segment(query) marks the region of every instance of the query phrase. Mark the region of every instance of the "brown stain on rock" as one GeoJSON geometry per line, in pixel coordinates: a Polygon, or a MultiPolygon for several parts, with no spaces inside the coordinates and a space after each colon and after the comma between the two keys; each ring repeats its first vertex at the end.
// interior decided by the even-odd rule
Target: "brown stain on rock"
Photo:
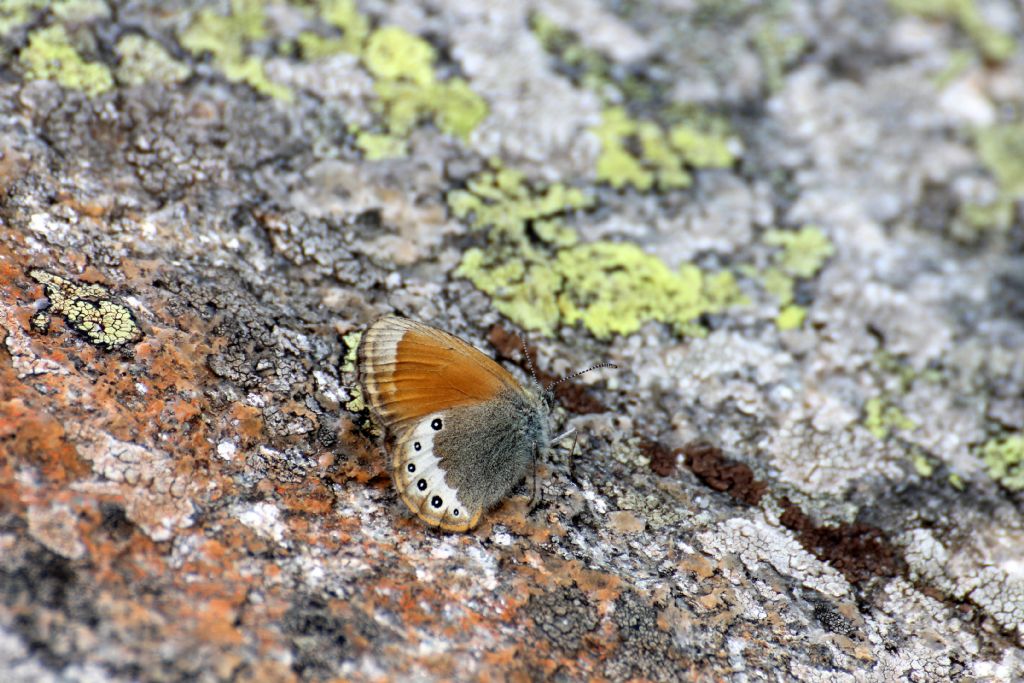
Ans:
{"type": "Polygon", "coordinates": [[[688,444],[681,449],[685,457],[685,464],[701,481],[716,491],[725,492],[736,500],[751,505],[758,505],[767,488],[767,483],[756,479],[750,467],[745,464],[729,460],[719,448],[710,443],[697,441],[688,444]]]}
{"type": "Polygon", "coordinates": [[[676,466],[677,456],[683,452],[683,449],[670,449],[662,443],[649,439],[645,437],[641,437],[639,448],[644,455],[649,458],[649,466],[652,472],[662,477],[667,477],[673,474],[676,466]]]}
{"type": "Polygon", "coordinates": [[[783,508],[780,523],[795,532],[802,546],[821,560],[827,562],[842,573],[851,583],[856,584],[876,576],[896,576],[902,572],[904,563],[896,548],[890,544],[882,530],[863,523],[843,524],[832,526],[818,525],[792,501],[784,497],[780,502],[783,508]]]}

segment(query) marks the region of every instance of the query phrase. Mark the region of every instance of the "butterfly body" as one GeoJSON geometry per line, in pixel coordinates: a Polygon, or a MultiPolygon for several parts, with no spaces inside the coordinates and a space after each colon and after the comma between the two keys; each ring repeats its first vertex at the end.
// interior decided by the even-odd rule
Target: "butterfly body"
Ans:
{"type": "Polygon", "coordinates": [[[383,428],[390,457],[393,481],[405,505],[426,524],[452,531],[465,531],[477,525],[484,511],[501,501],[522,480],[537,454],[549,443],[548,407],[540,393],[523,387],[506,369],[461,339],[430,326],[407,319],[388,316],[375,321],[364,334],[357,351],[357,366],[363,395],[376,422],[383,428]]]}

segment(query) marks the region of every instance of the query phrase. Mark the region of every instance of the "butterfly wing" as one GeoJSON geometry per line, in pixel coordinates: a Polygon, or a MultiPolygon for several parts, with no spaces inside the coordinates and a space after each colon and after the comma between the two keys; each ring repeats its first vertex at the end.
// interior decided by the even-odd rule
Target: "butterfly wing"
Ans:
{"type": "MultiPolygon", "coordinates": [[[[451,531],[464,531],[476,525],[485,509],[505,495],[520,478],[534,439],[528,439],[521,423],[541,420],[536,398],[526,392],[509,372],[475,348],[453,335],[408,319],[387,316],[370,325],[357,350],[357,365],[365,398],[375,418],[385,432],[390,448],[393,481],[404,503],[425,523],[451,531]]],[[[546,423],[538,427],[546,435],[546,423]]]]}
{"type": "Polygon", "coordinates": [[[485,508],[478,499],[464,499],[457,490],[449,485],[447,471],[442,465],[443,455],[435,449],[435,437],[439,431],[436,427],[450,421],[450,414],[427,415],[421,422],[410,429],[406,429],[396,437],[392,452],[392,478],[401,498],[410,510],[425,523],[449,531],[464,531],[476,526],[485,508]]]}
{"type": "Polygon", "coordinates": [[[513,376],[493,360],[469,344],[451,334],[409,319],[389,316],[375,321],[364,333],[357,352],[357,365],[365,398],[376,420],[389,434],[412,428],[426,416],[457,407],[478,404],[492,399],[503,391],[525,392],[513,376]]]}

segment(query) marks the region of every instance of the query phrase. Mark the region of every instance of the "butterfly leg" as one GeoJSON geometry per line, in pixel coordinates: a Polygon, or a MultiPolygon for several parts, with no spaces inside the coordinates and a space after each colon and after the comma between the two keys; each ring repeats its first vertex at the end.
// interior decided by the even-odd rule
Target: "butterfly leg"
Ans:
{"type": "Polygon", "coordinates": [[[537,454],[538,448],[535,446],[533,450],[533,470],[532,474],[533,484],[533,492],[530,499],[528,508],[531,513],[539,499],[538,479],[537,472],[537,454]]]}
{"type": "Polygon", "coordinates": [[[575,471],[575,462],[574,458],[578,437],[578,433],[575,435],[568,462],[568,475],[571,481],[577,485],[577,487],[582,488],[581,482],[577,479],[575,471]]]}

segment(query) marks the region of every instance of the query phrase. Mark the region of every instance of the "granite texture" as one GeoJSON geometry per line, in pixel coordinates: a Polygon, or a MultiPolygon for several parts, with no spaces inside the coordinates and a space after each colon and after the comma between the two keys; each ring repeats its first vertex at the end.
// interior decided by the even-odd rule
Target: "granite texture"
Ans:
{"type": "Polygon", "coordinates": [[[10,0],[0,7],[0,673],[2,681],[758,680],[843,681],[1024,680],[1024,30],[1024,9],[1012,0],[822,2],[525,0],[135,2],[10,0]],[[536,506],[528,479],[470,534],[429,531],[401,505],[355,387],[351,356],[361,328],[386,312],[418,318],[463,336],[528,381],[518,339],[525,334],[544,379],[605,360],[620,365],[561,385],[553,430],[575,428],[579,437],[542,454],[536,506]]]}

